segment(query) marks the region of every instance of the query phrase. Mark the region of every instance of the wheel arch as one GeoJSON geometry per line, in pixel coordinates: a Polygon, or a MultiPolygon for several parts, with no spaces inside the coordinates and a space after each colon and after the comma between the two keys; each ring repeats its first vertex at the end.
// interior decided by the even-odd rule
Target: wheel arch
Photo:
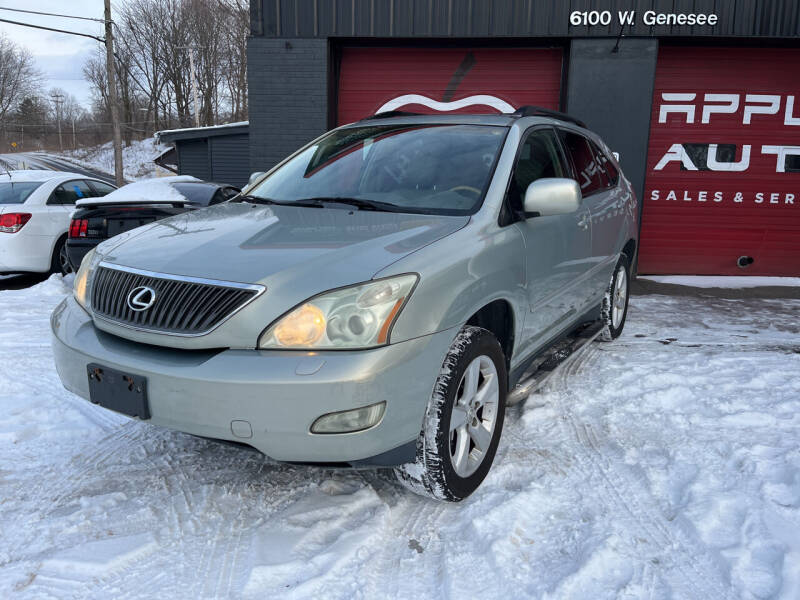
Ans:
{"type": "Polygon", "coordinates": [[[54,236],[52,245],[50,251],[50,266],[54,265],[56,258],[56,254],[60,245],[63,240],[65,244],[68,237],[68,230],[54,236]]]}
{"type": "Polygon", "coordinates": [[[629,266],[632,266],[636,264],[636,260],[637,242],[634,238],[630,238],[623,247],[621,252],[626,255],[629,261],[629,266]]]}
{"type": "Polygon", "coordinates": [[[505,356],[507,371],[510,371],[510,363],[514,348],[515,340],[515,317],[512,305],[507,299],[501,298],[487,303],[468,318],[465,324],[483,328],[491,332],[498,340],[505,356]]]}

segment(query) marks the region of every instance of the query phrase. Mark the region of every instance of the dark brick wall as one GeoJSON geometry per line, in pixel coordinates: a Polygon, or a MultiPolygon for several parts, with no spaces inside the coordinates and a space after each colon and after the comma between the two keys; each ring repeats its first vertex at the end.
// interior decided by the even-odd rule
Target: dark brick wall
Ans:
{"type": "Polygon", "coordinates": [[[250,171],[264,171],[327,130],[328,102],[328,42],[324,39],[285,39],[250,37],[248,46],[249,119],[250,171]]]}

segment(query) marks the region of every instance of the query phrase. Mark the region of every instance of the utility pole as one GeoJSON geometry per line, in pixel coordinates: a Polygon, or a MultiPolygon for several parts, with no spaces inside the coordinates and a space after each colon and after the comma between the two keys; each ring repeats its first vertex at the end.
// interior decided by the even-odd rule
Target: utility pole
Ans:
{"type": "Polygon", "coordinates": [[[73,116],[72,120],[72,124],[73,144],[73,149],[77,148],[76,138],[75,125],[75,117],[73,116]]]}
{"type": "Polygon", "coordinates": [[[106,65],[111,116],[113,127],[113,138],[115,173],[115,179],[118,186],[124,185],[122,154],[122,144],[118,104],[114,63],[113,36],[113,24],[111,18],[111,0],[104,0],[105,37],[106,57],[106,65]]]}
{"type": "Polygon", "coordinates": [[[59,150],[63,153],[63,147],[61,127],[61,106],[64,101],[64,95],[59,93],[52,93],[51,98],[56,107],[56,116],[58,129],[59,145],[59,150]]]}
{"type": "Polygon", "coordinates": [[[183,46],[178,49],[188,49],[189,53],[191,77],[191,84],[193,97],[195,126],[200,128],[198,97],[195,71],[194,56],[196,46],[183,46]]]}

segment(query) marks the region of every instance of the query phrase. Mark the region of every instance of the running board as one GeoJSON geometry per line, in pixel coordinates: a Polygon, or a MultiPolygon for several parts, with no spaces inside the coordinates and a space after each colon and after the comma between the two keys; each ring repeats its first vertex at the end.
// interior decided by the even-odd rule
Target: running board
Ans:
{"type": "Polygon", "coordinates": [[[579,328],[554,344],[534,360],[522,376],[516,386],[507,395],[506,405],[510,406],[520,402],[542,387],[557,370],[573,360],[593,341],[600,335],[604,324],[599,321],[595,321],[579,328]]]}

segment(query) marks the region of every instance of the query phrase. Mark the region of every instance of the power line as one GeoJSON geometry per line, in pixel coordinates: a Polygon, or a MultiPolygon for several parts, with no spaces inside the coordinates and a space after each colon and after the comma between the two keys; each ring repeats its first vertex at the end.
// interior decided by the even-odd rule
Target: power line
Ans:
{"type": "Polygon", "coordinates": [[[28,27],[46,30],[61,33],[91,38],[104,44],[106,39],[88,34],[54,28],[26,23],[5,19],[0,19],[0,22],[8,23],[28,27]]]}
{"type": "Polygon", "coordinates": [[[106,22],[102,19],[62,14],[42,12],[20,9],[5,7],[0,6],[0,10],[4,10],[13,12],[17,12],[37,15],[58,17],[91,21],[102,23],[106,22]]]}

